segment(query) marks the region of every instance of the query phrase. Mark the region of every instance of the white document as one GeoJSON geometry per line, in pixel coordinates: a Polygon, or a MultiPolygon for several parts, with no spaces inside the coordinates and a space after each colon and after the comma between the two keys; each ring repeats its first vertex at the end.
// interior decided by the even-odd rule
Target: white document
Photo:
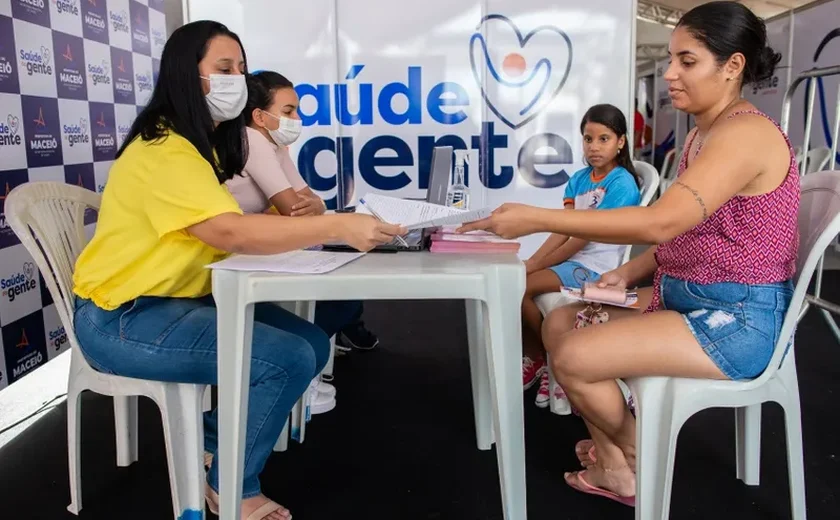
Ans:
{"type": "Polygon", "coordinates": [[[489,209],[483,209],[472,211],[467,211],[440,205],[373,194],[368,194],[360,199],[360,203],[357,209],[357,213],[372,214],[365,206],[370,207],[386,222],[405,226],[409,230],[422,229],[447,225],[456,225],[484,218],[493,212],[489,209]]]}
{"type": "Polygon", "coordinates": [[[237,271],[253,271],[298,274],[321,274],[333,271],[363,256],[366,253],[353,253],[301,250],[273,255],[234,255],[226,259],[208,266],[207,268],[237,271]]]}
{"type": "Polygon", "coordinates": [[[449,216],[441,217],[407,226],[409,230],[435,227],[450,226],[458,226],[465,223],[472,222],[483,219],[490,216],[493,210],[489,208],[483,208],[483,209],[461,212],[449,216]]]}

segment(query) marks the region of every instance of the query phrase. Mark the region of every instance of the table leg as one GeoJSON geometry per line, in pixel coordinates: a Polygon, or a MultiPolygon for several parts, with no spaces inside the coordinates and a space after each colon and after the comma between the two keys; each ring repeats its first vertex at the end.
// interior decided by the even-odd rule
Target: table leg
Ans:
{"type": "Polygon", "coordinates": [[[218,446],[219,468],[220,520],[238,520],[242,495],[244,460],[249,388],[254,306],[243,301],[244,291],[239,282],[240,278],[238,273],[216,270],[213,273],[213,292],[217,308],[218,396],[218,411],[219,433],[218,446]]]}
{"type": "Polygon", "coordinates": [[[483,302],[478,300],[466,300],[465,302],[473,399],[475,424],[478,450],[490,450],[494,441],[493,435],[491,397],[486,343],[487,339],[486,331],[488,326],[483,307],[483,302]]]}
{"type": "Polygon", "coordinates": [[[498,266],[486,273],[486,308],[489,324],[489,356],[491,387],[494,405],[494,426],[504,514],[505,520],[527,520],[524,426],[524,412],[521,385],[521,310],[520,303],[524,293],[525,284],[524,269],[507,269],[498,266]]]}
{"type": "MultiPolygon", "coordinates": [[[[292,408],[290,419],[291,423],[290,434],[290,438],[302,444],[305,440],[306,426],[309,419],[309,387],[292,408]]],[[[316,301],[296,301],[294,313],[299,317],[308,321],[314,324],[316,301]]]]}

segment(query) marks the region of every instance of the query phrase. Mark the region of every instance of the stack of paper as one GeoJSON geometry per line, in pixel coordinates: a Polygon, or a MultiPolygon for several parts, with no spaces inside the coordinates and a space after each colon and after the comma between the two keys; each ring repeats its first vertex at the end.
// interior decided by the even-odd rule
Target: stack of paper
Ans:
{"type": "Polygon", "coordinates": [[[507,240],[491,233],[481,232],[472,232],[465,234],[456,234],[443,230],[432,235],[432,243],[430,251],[434,253],[518,253],[521,244],[514,240],[507,240]]]}
{"type": "Polygon", "coordinates": [[[374,194],[368,194],[360,199],[356,212],[364,214],[374,214],[386,222],[404,226],[409,230],[422,229],[445,226],[455,226],[485,218],[491,214],[492,210],[487,208],[471,211],[467,211],[420,201],[402,199],[374,194]]]}
{"type": "Polygon", "coordinates": [[[330,272],[363,256],[365,253],[341,253],[306,250],[300,250],[274,255],[234,255],[226,259],[207,266],[211,269],[216,269],[238,271],[255,271],[296,274],[321,274],[330,272]]]}

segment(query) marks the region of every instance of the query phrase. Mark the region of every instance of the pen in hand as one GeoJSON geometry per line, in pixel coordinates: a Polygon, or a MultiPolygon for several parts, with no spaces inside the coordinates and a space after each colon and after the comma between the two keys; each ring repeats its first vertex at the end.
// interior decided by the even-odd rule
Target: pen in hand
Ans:
{"type": "MultiPolygon", "coordinates": [[[[362,205],[366,207],[373,217],[380,221],[380,222],[387,223],[375,210],[366,203],[364,199],[360,199],[359,202],[362,205]]],[[[405,247],[409,247],[408,243],[404,240],[401,236],[397,235],[396,238],[399,242],[399,243],[405,247]]]]}

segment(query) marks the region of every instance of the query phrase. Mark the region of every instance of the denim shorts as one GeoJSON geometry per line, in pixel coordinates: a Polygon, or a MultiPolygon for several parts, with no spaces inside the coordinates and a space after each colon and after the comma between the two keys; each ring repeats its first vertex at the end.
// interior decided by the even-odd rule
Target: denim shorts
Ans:
{"type": "Polygon", "coordinates": [[[784,319],[792,298],[793,288],[791,281],[770,284],[752,285],[730,282],[707,284],[698,284],[666,276],[662,277],[660,290],[663,307],[680,313],[697,341],[726,377],[735,380],[751,379],[761,374],[768,365],[778,341],[784,319]]]}
{"type": "Polygon", "coordinates": [[[578,262],[571,261],[567,261],[550,268],[558,277],[564,287],[575,288],[581,288],[585,282],[594,282],[600,280],[600,274],[587,268],[578,262]]]}

